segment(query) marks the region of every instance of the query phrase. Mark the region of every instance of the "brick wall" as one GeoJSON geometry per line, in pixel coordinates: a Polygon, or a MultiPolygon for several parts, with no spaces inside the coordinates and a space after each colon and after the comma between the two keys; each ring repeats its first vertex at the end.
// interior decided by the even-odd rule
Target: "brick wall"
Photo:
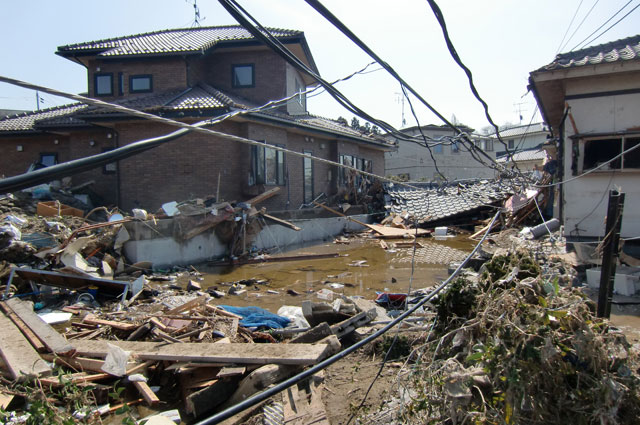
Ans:
{"type": "MultiPolygon", "coordinates": [[[[49,134],[35,134],[27,136],[6,136],[0,138],[0,145],[3,153],[0,157],[0,174],[8,177],[25,173],[31,164],[40,160],[40,153],[57,154],[58,164],[102,152],[102,148],[111,148],[115,146],[114,136],[109,139],[108,135],[113,133],[107,129],[97,129],[90,130],[79,130],[72,132],[70,136],[64,136],[49,134]],[[22,146],[22,152],[18,151],[17,146],[22,146]],[[90,141],[94,142],[92,147],[90,141]]],[[[93,180],[94,184],[91,187],[95,192],[101,194],[106,204],[117,204],[117,195],[116,176],[112,174],[103,174],[103,167],[81,173],[72,176],[72,187],[93,180]]]]}
{"type": "Polygon", "coordinates": [[[229,52],[214,52],[204,57],[200,60],[189,60],[189,80],[191,84],[202,80],[226,93],[237,95],[257,103],[263,104],[271,100],[284,98],[286,94],[286,62],[274,53],[266,49],[260,50],[252,50],[229,52]],[[232,66],[236,64],[254,64],[254,70],[255,86],[250,88],[233,88],[232,83],[232,66]]]}
{"type": "Polygon", "coordinates": [[[164,57],[160,58],[148,58],[122,61],[118,60],[93,60],[89,61],[88,70],[88,89],[91,96],[94,97],[94,73],[113,73],[113,88],[114,96],[101,96],[100,99],[109,100],[114,100],[149,94],[147,93],[129,93],[129,77],[133,75],[148,74],[152,74],[152,87],[153,93],[159,93],[167,90],[187,87],[187,67],[184,59],[177,57],[164,57]],[[119,87],[118,75],[119,71],[123,73],[124,80],[123,95],[119,95],[118,91],[119,87]]]}

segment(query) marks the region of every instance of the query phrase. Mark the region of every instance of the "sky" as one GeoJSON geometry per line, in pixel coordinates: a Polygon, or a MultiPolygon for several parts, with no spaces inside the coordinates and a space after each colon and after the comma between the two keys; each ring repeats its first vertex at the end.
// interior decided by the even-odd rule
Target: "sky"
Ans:
{"type": "MultiPolygon", "coordinates": [[[[569,52],[626,4],[630,0],[439,0],[453,44],[462,60],[472,72],[476,88],[489,106],[489,111],[496,124],[524,124],[541,120],[532,95],[527,90],[529,72],[552,62],[557,52],[569,52]]],[[[105,2],[86,0],[23,0],[0,2],[0,75],[14,78],[72,93],[87,92],[86,68],[54,54],[56,47],[63,45],[174,28],[191,27],[194,23],[194,0],[112,0],[105,2]]],[[[446,118],[479,130],[489,125],[481,105],[472,95],[466,75],[455,63],[447,50],[441,30],[426,0],[322,0],[323,4],[384,60],[388,63],[419,93],[446,118]]],[[[304,32],[320,73],[328,81],[339,79],[361,69],[372,60],[302,0],[239,0],[240,4],[265,26],[300,30],[304,32]]],[[[403,127],[403,103],[399,84],[382,69],[357,76],[337,86],[352,102],[371,115],[398,128],[403,127]]],[[[36,109],[36,92],[0,83],[0,109],[36,109]]],[[[214,0],[197,0],[201,26],[237,24],[233,18],[214,0]]],[[[335,119],[342,115],[350,121],[353,115],[345,111],[327,93],[309,98],[308,109],[311,113],[335,119]]],[[[592,44],[600,44],[640,33],[640,7],[592,44]]],[[[442,124],[437,117],[416,100],[412,100],[420,124],[442,124]]],[[[66,104],[67,100],[41,93],[41,108],[66,104]]],[[[417,125],[406,99],[404,105],[405,126],[417,125]]],[[[629,5],[602,29],[607,28],[640,2],[632,0],[629,5]]]]}

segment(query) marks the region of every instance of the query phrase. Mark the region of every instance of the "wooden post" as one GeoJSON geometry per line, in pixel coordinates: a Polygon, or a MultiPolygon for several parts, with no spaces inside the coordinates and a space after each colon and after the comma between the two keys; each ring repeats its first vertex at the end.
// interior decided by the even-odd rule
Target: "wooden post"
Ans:
{"type": "Polygon", "coordinates": [[[621,227],[625,194],[614,190],[610,190],[605,230],[605,234],[600,282],[597,311],[597,316],[602,317],[609,318],[611,310],[611,303],[613,295],[616,265],[619,254],[620,231],[621,227]]]}

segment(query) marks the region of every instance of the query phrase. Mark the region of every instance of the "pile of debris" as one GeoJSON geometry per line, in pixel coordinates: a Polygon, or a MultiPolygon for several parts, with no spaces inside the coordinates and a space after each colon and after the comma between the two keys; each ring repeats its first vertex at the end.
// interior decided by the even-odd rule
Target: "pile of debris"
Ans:
{"type": "MultiPolygon", "coordinates": [[[[607,320],[595,318],[595,304],[579,289],[560,286],[561,281],[570,285],[572,277],[553,273],[545,259],[541,261],[545,269],[526,250],[497,252],[481,269],[479,274],[468,274],[452,283],[434,304],[438,315],[427,343],[418,349],[412,360],[415,364],[406,369],[401,380],[412,383],[403,390],[410,400],[401,411],[401,423],[504,423],[508,424],[591,423],[624,424],[636,423],[640,410],[640,376],[638,372],[640,347],[630,345],[623,334],[610,326],[607,320]]],[[[558,264],[556,270],[567,266],[558,264]]]]}

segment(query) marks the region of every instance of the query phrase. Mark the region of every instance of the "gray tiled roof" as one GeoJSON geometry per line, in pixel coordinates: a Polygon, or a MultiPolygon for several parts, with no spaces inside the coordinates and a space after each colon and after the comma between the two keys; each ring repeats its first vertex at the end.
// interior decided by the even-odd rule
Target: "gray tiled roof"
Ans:
{"type": "Polygon", "coordinates": [[[426,223],[440,220],[476,210],[506,199],[511,193],[511,189],[495,180],[484,180],[476,182],[460,183],[442,188],[417,190],[397,185],[386,189],[391,198],[390,211],[397,213],[408,212],[418,218],[422,223],[426,223]]]}
{"type": "MultiPolygon", "coordinates": [[[[518,126],[500,130],[500,137],[505,138],[541,132],[548,132],[548,129],[544,123],[534,123],[530,125],[526,125],[518,126]]],[[[490,136],[495,137],[495,133],[490,136]]]]}
{"type": "MultiPolygon", "coordinates": [[[[127,36],[68,45],[58,47],[57,53],[64,56],[71,56],[75,54],[95,54],[102,57],[111,57],[141,55],[175,54],[194,53],[202,52],[220,43],[229,42],[249,41],[255,39],[247,30],[238,25],[226,26],[191,28],[166,30],[127,36]]],[[[302,31],[270,28],[266,29],[278,38],[292,37],[302,35],[302,31]]]]}
{"type": "Polygon", "coordinates": [[[82,104],[77,103],[38,111],[29,112],[0,119],[0,132],[35,131],[38,123],[56,119],[60,125],[78,124],[82,124],[82,121],[71,118],[70,116],[88,107],[82,104]]]}
{"type": "MultiPolygon", "coordinates": [[[[546,155],[545,150],[537,148],[514,152],[513,155],[513,161],[528,161],[539,160],[541,161],[545,159],[546,155]]],[[[496,159],[497,162],[502,163],[508,162],[507,154],[496,159]]]]}
{"type": "Polygon", "coordinates": [[[595,65],[605,63],[634,60],[640,59],[640,35],[634,36],[599,45],[589,47],[572,52],[558,54],[553,62],[537,70],[539,72],[549,71],[559,69],[577,67],[588,65],[595,65]]]}

